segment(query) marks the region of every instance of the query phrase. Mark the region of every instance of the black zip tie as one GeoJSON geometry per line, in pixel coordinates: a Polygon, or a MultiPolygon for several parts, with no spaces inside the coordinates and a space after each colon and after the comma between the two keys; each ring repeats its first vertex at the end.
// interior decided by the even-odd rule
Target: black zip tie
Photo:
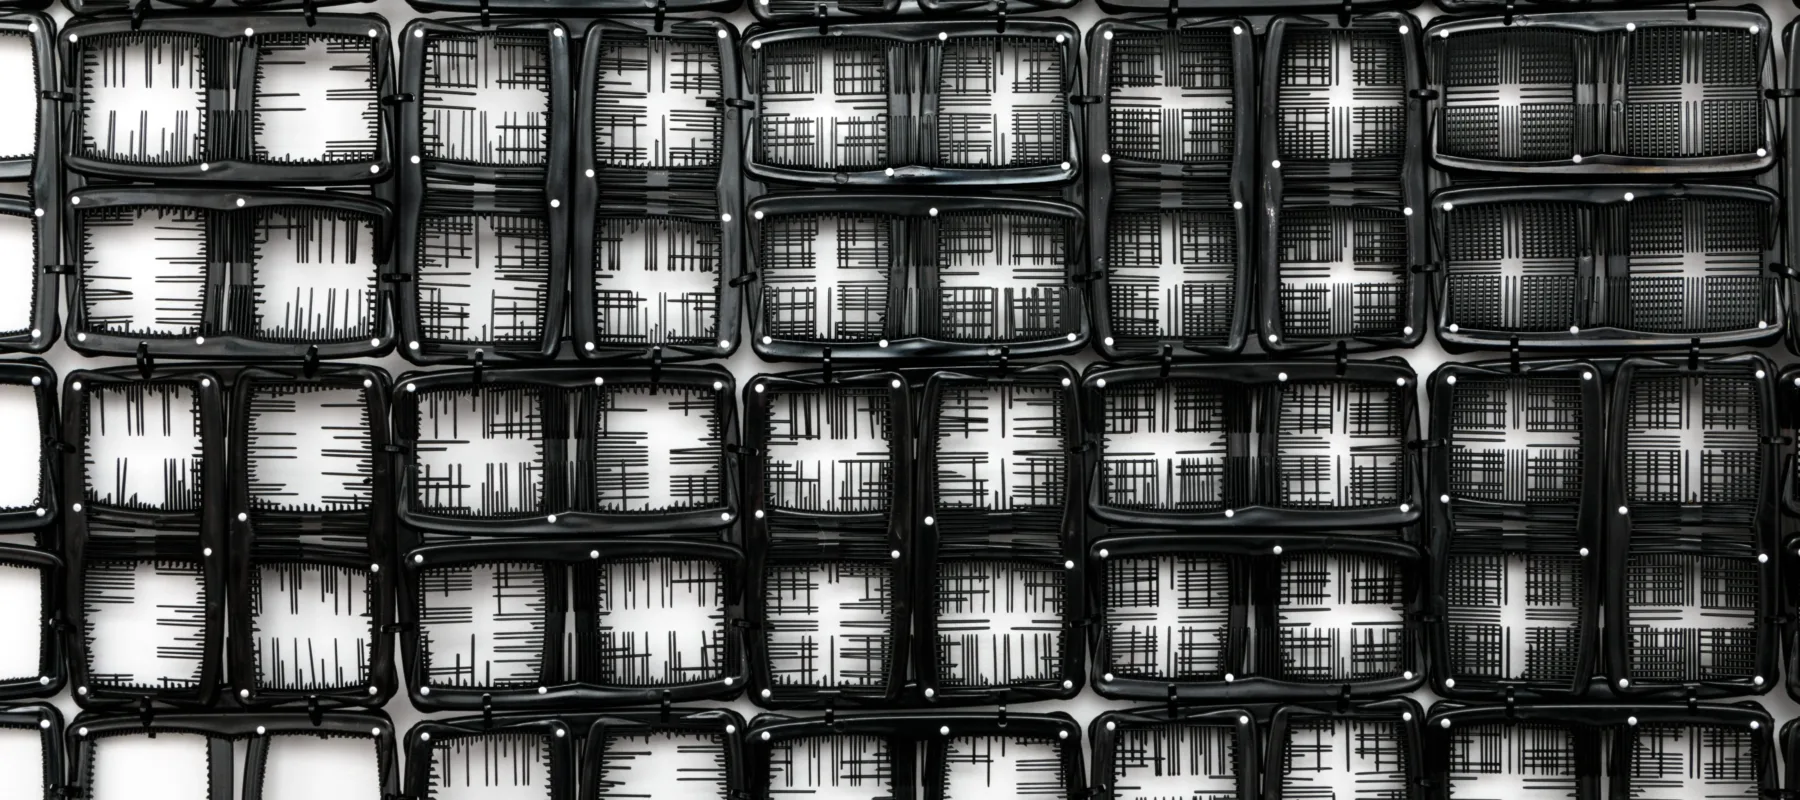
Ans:
{"type": "Polygon", "coordinates": [[[313,727],[322,727],[323,718],[323,713],[320,704],[319,699],[317,695],[310,695],[307,699],[307,715],[313,727]]]}
{"type": "Polygon", "coordinates": [[[485,353],[483,349],[477,348],[473,353],[472,374],[473,395],[479,398],[484,383],[485,373],[485,353]]]}
{"type": "Polygon", "coordinates": [[[308,347],[307,351],[303,358],[302,367],[302,373],[305,377],[310,379],[316,377],[320,366],[320,351],[316,344],[308,347]]]}
{"type": "Polygon", "coordinates": [[[1765,99],[1776,100],[1790,99],[1796,97],[1800,97],[1800,88],[1773,88],[1764,90],[1765,99]]]}
{"type": "Polygon", "coordinates": [[[1094,94],[1078,94],[1068,96],[1068,102],[1073,105],[1082,106],[1098,104],[1102,102],[1104,98],[1100,95],[1094,94]]]}
{"type": "Polygon", "coordinates": [[[74,94],[66,91],[48,90],[43,90],[39,92],[39,98],[59,102],[72,102],[75,98],[74,94]]]}
{"type": "Polygon", "coordinates": [[[148,341],[140,341],[136,351],[136,366],[142,379],[150,380],[154,371],[154,359],[150,352],[148,341]]]}
{"type": "Polygon", "coordinates": [[[727,284],[733,288],[739,288],[757,280],[760,274],[757,271],[751,270],[731,279],[727,284]]]}
{"type": "Polygon", "coordinates": [[[394,106],[415,101],[416,96],[409,92],[401,92],[381,97],[380,102],[384,105],[394,106]]]}

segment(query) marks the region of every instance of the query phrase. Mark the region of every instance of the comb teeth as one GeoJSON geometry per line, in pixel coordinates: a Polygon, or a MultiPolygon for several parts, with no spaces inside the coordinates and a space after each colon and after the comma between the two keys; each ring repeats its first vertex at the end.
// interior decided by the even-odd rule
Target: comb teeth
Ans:
{"type": "Polygon", "coordinates": [[[283,715],[190,713],[169,722],[132,717],[88,715],[81,718],[71,740],[73,786],[95,800],[125,800],[137,794],[134,783],[150,779],[193,798],[231,791],[240,779],[245,790],[273,800],[304,800],[315,788],[349,800],[374,800],[399,791],[394,733],[386,717],[378,712],[356,714],[323,712],[312,719],[283,715]],[[311,775],[323,764],[330,764],[329,775],[311,775]]]}

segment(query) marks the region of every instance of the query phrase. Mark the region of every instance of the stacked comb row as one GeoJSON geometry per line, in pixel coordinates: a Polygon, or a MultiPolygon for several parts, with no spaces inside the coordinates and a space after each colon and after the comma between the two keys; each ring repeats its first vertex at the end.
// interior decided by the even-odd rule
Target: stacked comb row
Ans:
{"type": "Polygon", "coordinates": [[[275,800],[503,797],[1278,797],[1759,796],[1779,793],[1773,716],[1748,698],[1774,689],[1799,629],[1781,578],[1797,566],[1781,531],[1800,518],[1800,372],[1752,351],[1791,336],[1781,104],[1772,21],[1756,8],[1529,9],[1465,0],[1425,24],[1397,3],[1101,2],[1114,16],[1087,28],[1031,12],[1078,9],[1070,0],[748,0],[757,23],[740,35],[721,0],[424,0],[396,37],[376,14],[322,13],[314,2],[70,1],[70,25],[31,9],[0,13],[0,56],[17,66],[0,167],[1,232],[24,255],[0,310],[0,349],[136,359],[127,366],[0,362],[0,435],[17,463],[0,509],[0,632],[0,794],[31,798],[242,797],[275,800]],[[1394,351],[1423,344],[1429,328],[1447,351],[1495,353],[1420,375],[1394,351]],[[381,708],[400,691],[426,718],[402,733],[381,708]],[[46,699],[66,689],[83,714],[67,725],[46,699]],[[424,369],[391,376],[369,360],[394,354],[424,369]],[[766,711],[749,720],[717,702],[743,699],[766,711]]]}

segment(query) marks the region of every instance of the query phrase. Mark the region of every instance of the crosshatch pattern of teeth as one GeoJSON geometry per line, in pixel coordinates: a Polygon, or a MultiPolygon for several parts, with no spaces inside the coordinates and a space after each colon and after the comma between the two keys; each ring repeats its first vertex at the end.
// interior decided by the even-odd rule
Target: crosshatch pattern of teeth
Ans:
{"type": "Polygon", "coordinates": [[[1624,326],[1639,330],[1676,333],[1751,329],[1773,316],[1769,295],[1772,288],[1764,266],[1764,251],[1770,238],[1768,206],[1750,200],[1671,198],[1632,202],[1625,210],[1613,209],[1613,215],[1628,234],[1627,277],[1610,281],[1615,286],[1613,307],[1627,309],[1624,326]]]}
{"type": "MultiPolygon", "coordinates": [[[[1221,209],[1168,211],[1159,209],[1138,211],[1128,195],[1121,191],[1114,198],[1115,211],[1109,223],[1106,256],[1109,323],[1115,340],[1175,338],[1198,343],[1222,344],[1231,330],[1238,280],[1239,249],[1237,223],[1233,212],[1221,209]]],[[[1160,194],[1145,193],[1144,204],[1159,202],[1160,194]]]]}
{"type": "Polygon", "coordinates": [[[427,685],[444,687],[511,689],[541,686],[561,668],[560,659],[552,658],[550,619],[554,597],[560,597],[565,585],[562,573],[539,564],[508,563],[430,568],[421,572],[418,616],[420,649],[427,685]]]}
{"type": "Polygon", "coordinates": [[[1747,375],[1715,376],[1651,375],[1635,376],[1626,408],[1622,410],[1629,422],[1624,451],[1630,504],[1677,504],[1742,505],[1755,503],[1759,496],[1763,466],[1760,422],[1766,413],[1756,381],[1747,375]]]}
{"type": "Polygon", "coordinates": [[[660,686],[713,680],[724,677],[735,664],[730,656],[725,617],[727,570],[736,566],[718,562],[668,559],[633,559],[604,562],[596,572],[597,635],[594,654],[597,682],[609,685],[660,686]]]}
{"type": "Polygon", "coordinates": [[[835,213],[820,215],[783,215],[764,222],[758,261],[764,272],[762,299],[767,335],[784,339],[828,341],[877,339],[899,330],[891,294],[890,272],[901,268],[898,247],[904,219],[893,215],[835,213]]]}
{"type": "Polygon", "coordinates": [[[888,165],[906,146],[902,140],[911,120],[893,120],[889,110],[889,94],[907,92],[913,80],[906,71],[890,76],[890,64],[917,57],[907,48],[882,39],[835,35],[828,39],[772,41],[755,51],[750,73],[762,104],[754,123],[754,160],[778,166],[843,171],[876,169],[888,165]]]}
{"type": "Polygon", "coordinates": [[[1619,42],[1611,37],[1591,36],[1568,31],[1512,28],[1469,32],[1434,47],[1434,74],[1442,79],[1446,90],[1439,133],[1439,149],[1447,155],[1495,160],[1563,161],[1578,153],[1596,153],[1605,139],[1593,101],[1579,101],[1581,85],[1597,82],[1597,70],[1612,59],[1619,42]]]}
{"type": "Polygon", "coordinates": [[[549,736],[529,733],[492,732],[478,735],[437,736],[433,739],[427,796],[433,800],[541,800],[549,793],[552,765],[552,747],[549,736]]]}
{"type": "Polygon", "coordinates": [[[1622,734],[1631,737],[1628,778],[1632,797],[1648,800],[1677,800],[1695,797],[1721,798],[1732,797],[1757,797],[1763,793],[1761,782],[1763,769],[1773,757],[1759,745],[1753,730],[1723,725],[1665,724],[1645,724],[1622,734]]]}
{"type": "Polygon", "coordinates": [[[1576,796],[1578,779],[1577,734],[1573,729],[1557,725],[1489,723],[1474,725],[1458,725],[1448,731],[1448,779],[1455,797],[1471,800],[1515,800],[1519,798],[1554,798],[1576,796]]]}
{"type": "Polygon", "coordinates": [[[766,443],[764,497],[772,508],[839,513],[885,512],[890,506],[893,474],[889,412],[890,395],[885,388],[833,387],[826,391],[771,391],[767,428],[761,439],[766,443]]]}
{"type": "Polygon", "coordinates": [[[427,32],[424,81],[423,139],[425,152],[435,159],[500,166],[543,166],[549,160],[550,50],[547,31],[510,31],[502,29],[477,35],[427,32]]]}
{"type": "Polygon", "coordinates": [[[1308,553],[1281,558],[1278,606],[1274,612],[1277,636],[1263,640],[1275,649],[1263,667],[1290,681],[1315,682],[1377,679],[1420,668],[1412,659],[1413,634],[1404,609],[1411,596],[1411,582],[1404,566],[1388,559],[1348,554],[1308,553]]]}
{"type": "Polygon", "coordinates": [[[710,342],[718,338],[723,236],[718,222],[667,216],[602,218],[595,226],[595,314],[598,341],[648,345],[710,342]]]}
{"type": "MultiPolygon", "coordinates": [[[[205,607],[207,596],[203,566],[196,561],[165,558],[126,560],[109,555],[110,547],[92,546],[86,567],[83,609],[90,681],[97,686],[136,689],[176,690],[197,688],[208,656],[204,636],[208,621],[205,607]]],[[[197,552],[197,543],[188,548],[197,552]]]]}
{"type": "MultiPolygon", "coordinates": [[[[1631,679],[1678,683],[1700,680],[1747,680],[1757,675],[1759,660],[1759,593],[1762,583],[1759,566],[1754,557],[1707,556],[1688,553],[1642,552],[1635,545],[1625,572],[1631,679]]],[[[1726,531],[1720,537],[1737,538],[1738,531],[1726,531]]]]}
{"type": "Polygon", "coordinates": [[[1229,162],[1235,151],[1235,133],[1233,33],[1223,26],[1206,28],[1154,33],[1122,32],[1114,34],[1109,86],[1111,108],[1107,133],[1112,156],[1168,163],[1207,164],[1229,162]]]}
{"type": "Polygon", "coordinates": [[[709,389],[665,386],[615,386],[593,392],[595,405],[594,445],[597,508],[613,512],[645,512],[723,506],[724,498],[723,436],[720,393],[709,389]]]}
{"type": "Polygon", "coordinates": [[[768,770],[770,795],[774,798],[828,797],[837,800],[881,800],[897,797],[895,754],[891,752],[892,744],[883,737],[853,734],[792,737],[775,742],[770,751],[768,770]]]}
{"type": "Polygon", "coordinates": [[[937,434],[929,446],[934,448],[935,524],[942,556],[981,551],[1004,544],[1048,557],[1060,554],[1061,528],[1075,472],[1068,450],[1074,413],[1065,392],[1054,387],[1011,384],[945,385],[931,421],[937,434]],[[987,521],[1001,516],[1011,523],[1006,530],[994,530],[987,521]]]}
{"type": "Polygon", "coordinates": [[[459,343],[532,344],[542,339],[555,311],[549,308],[549,284],[552,268],[548,223],[541,216],[481,213],[467,214],[421,214],[417,268],[418,313],[422,336],[428,341],[459,343]]]}
{"type": "Polygon", "coordinates": [[[946,800],[992,796],[999,797],[1068,797],[1066,766],[1057,740],[1003,735],[953,736],[945,742],[942,796],[946,800]]]}
{"type": "Polygon", "coordinates": [[[1406,54],[1401,37],[1396,31],[1370,29],[1317,31],[1289,28],[1283,45],[1278,77],[1278,149],[1283,161],[1393,160],[1396,166],[1405,153],[1407,141],[1406,54]]]}
{"type": "Polygon", "coordinates": [[[1060,680],[1066,671],[1063,655],[1067,627],[1064,618],[1069,576],[1060,566],[1019,564],[996,561],[941,561],[936,568],[937,659],[939,674],[945,684],[953,686],[1004,686],[1022,682],[1060,680]]]}
{"type": "Polygon", "coordinates": [[[1117,800],[1159,800],[1179,797],[1194,800],[1233,800],[1240,797],[1240,742],[1235,728],[1222,725],[1184,724],[1160,724],[1151,726],[1129,726],[1119,730],[1113,750],[1113,797],[1117,800]]]}
{"type": "Polygon", "coordinates": [[[1158,556],[1146,558],[1114,559],[1107,562],[1104,575],[1106,603],[1103,622],[1108,646],[1104,661],[1107,670],[1122,676],[1154,679],[1187,680],[1217,679],[1230,672],[1235,650],[1241,646],[1230,620],[1233,603],[1248,603],[1248,592],[1234,580],[1229,560],[1183,556],[1158,556]]]}
{"type": "MultiPolygon", "coordinates": [[[[1399,203],[1360,202],[1354,205],[1314,205],[1285,201],[1278,218],[1278,241],[1281,318],[1285,337],[1289,340],[1355,336],[1398,335],[1407,323],[1408,293],[1405,278],[1408,267],[1408,227],[1399,203]]],[[[1288,200],[1298,195],[1290,191],[1288,200]]]]}
{"type": "Polygon", "coordinates": [[[1123,381],[1104,394],[1105,425],[1102,443],[1103,499],[1112,506],[1189,511],[1217,510],[1242,503],[1251,496],[1249,487],[1239,485],[1247,476],[1232,441],[1247,438],[1248,412],[1225,391],[1199,380],[1123,381]]]}
{"type": "Polygon", "coordinates": [[[586,767],[599,770],[597,799],[656,798],[726,796],[734,790],[728,778],[728,755],[721,736],[689,731],[652,730],[640,733],[614,733],[607,735],[598,763],[586,767]]]}
{"type": "Polygon", "coordinates": [[[897,599],[893,570],[886,564],[854,562],[822,562],[771,565],[765,577],[763,630],[772,682],[777,687],[824,687],[876,689],[886,686],[896,653],[892,628],[897,599]]]}
{"type": "Polygon", "coordinates": [[[1407,499],[1403,404],[1398,391],[1376,385],[1335,382],[1292,382],[1281,383],[1274,460],[1280,483],[1280,505],[1292,508],[1351,508],[1390,505],[1407,499]]]}
{"type": "Polygon", "coordinates": [[[1002,37],[960,37],[941,45],[934,143],[937,151],[930,163],[958,167],[1026,166],[1056,164],[1066,160],[1069,127],[1064,78],[1064,47],[1046,38],[1002,37]]]}
{"type": "Polygon", "coordinates": [[[1571,325],[1588,324],[1582,294],[1588,282],[1580,280],[1578,262],[1584,243],[1578,232],[1592,228],[1592,210],[1582,204],[1537,200],[1531,202],[1463,204],[1444,214],[1442,229],[1446,245],[1445,268],[1448,275],[1448,321],[1470,329],[1526,332],[1567,330],[1571,325]]]}
{"type": "Polygon", "coordinates": [[[924,304],[920,311],[922,332],[929,337],[954,341],[1006,341],[1056,338],[1079,327],[1079,311],[1068,283],[1074,223],[1066,219],[1011,213],[949,213],[925,220],[926,236],[937,265],[937,290],[922,294],[924,304]]]}
{"type": "Polygon", "coordinates": [[[723,149],[723,81],[720,65],[719,41],[710,37],[610,36],[602,39],[594,99],[594,150],[597,163],[610,167],[659,168],[717,167],[721,162],[723,149]]]}
{"type": "Polygon", "coordinates": [[[1282,797],[1300,800],[1403,800],[1409,796],[1418,766],[1410,763],[1406,730],[1397,716],[1389,719],[1341,719],[1298,717],[1291,720],[1285,743],[1271,743],[1271,756],[1281,768],[1282,797]]]}
{"type": "Polygon", "coordinates": [[[249,402],[243,470],[253,507],[270,512],[364,511],[371,506],[375,465],[368,402],[363,390],[312,384],[260,384],[249,402]]]}

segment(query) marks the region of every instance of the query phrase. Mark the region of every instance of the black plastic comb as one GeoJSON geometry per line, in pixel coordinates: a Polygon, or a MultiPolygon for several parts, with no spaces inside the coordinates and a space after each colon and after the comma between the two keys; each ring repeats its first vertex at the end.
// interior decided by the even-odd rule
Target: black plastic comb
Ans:
{"type": "Polygon", "coordinates": [[[943,358],[1030,357],[1074,352],[1085,345],[1084,287],[1081,281],[1083,221],[1079,208],[1058,201],[937,196],[795,194],[763,197],[750,203],[750,250],[760,291],[751,302],[751,333],[757,354],[767,360],[943,358]]]}
{"type": "Polygon", "coordinates": [[[919,407],[919,499],[923,520],[919,531],[917,564],[933,566],[918,571],[917,672],[925,699],[939,702],[1021,702],[1074,696],[1084,682],[1085,652],[1079,621],[1085,617],[1082,540],[1084,496],[1081,490],[1080,426],[1073,370],[1053,363],[1006,371],[981,369],[937,371],[924,383],[919,407]]]}
{"type": "Polygon", "coordinates": [[[380,706],[394,693],[392,635],[394,589],[391,569],[393,538],[388,423],[389,377],[381,369],[330,365],[312,371],[250,368],[235,376],[231,422],[232,503],[237,509],[232,548],[232,628],[230,656],[239,703],[251,707],[285,704],[380,706]]]}
{"type": "Polygon", "coordinates": [[[751,29],[747,37],[745,96],[757,105],[749,122],[747,166],[751,179],[821,185],[973,185],[1070,183],[1079,173],[1079,141],[1072,98],[1079,87],[1077,27],[1065,21],[1020,20],[1007,23],[1002,33],[990,22],[946,20],[832,25],[828,33],[815,28],[751,29]]]}
{"type": "Polygon", "coordinates": [[[1610,576],[1605,602],[1611,618],[1606,626],[1609,677],[1617,694],[1630,697],[1712,697],[1762,693],[1770,690],[1780,659],[1775,618],[1781,603],[1777,588],[1780,558],[1775,533],[1778,513],[1774,368],[1763,356],[1747,354],[1702,361],[1698,358],[1628,359],[1620,364],[1613,390],[1608,440],[1613,470],[1607,473],[1607,563],[1610,576]]]}
{"type": "Polygon", "coordinates": [[[911,621],[912,394],[905,380],[894,372],[861,372],[848,374],[792,373],[751,378],[745,393],[745,441],[751,457],[746,467],[750,563],[749,615],[757,629],[748,639],[753,700],[766,708],[890,705],[900,700],[911,621]]]}
{"type": "Polygon", "coordinates": [[[1235,527],[1240,525],[1395,529],[1421,520],[1423,489],[1413,442],[1419,429],[1415,378],[1403,360],[1364,362],[1310,362],[1093,368],[1082,378],[1086,430],[1099,440],[1088,456],[1090,509],[1098,520],[1118,525],[1235,527]]]}
{"type": "Polygon", "coordinates": [[[386,715],[373,713],[323,712],[311,716],[296,714],[169,714],[150,717],[83,714],[69,724],[66,737],[69,757],[67,788],[93,800],[124,800],[142,796],[145,786],[155,786],[173,796],[227,798],[240,796],[262,800],[303,800],[326,797],[348,800],[379,800],[397,795],[400,789],[396,734],[386,715]]]}
{"type": "Polygon", "coordinates": [[[65,557],[69,568],[66,603],[71,625],[69,665],[76,701],[86,709],[163,704],[187,707],[212,705],[222,681],[227,569],[227,457],[224,400],[218,374],[200,368],[176,367],[71,372],[64,380],[62,441],[72,450],[63,459],[65,557]]]}
{"type": "Polygon", "coordinates": [[[64,785],[65,775],[63,752],[63,717],[53,705],[45,704],[0,705],[0,773],[6,796],[20,800],[53,800],[64,785]]]}
{"type": "Polygon", "coordinates": [[[1337,12],[1347,17],[1368,11],[1412,8],[1420,4],[1420,0],[1356,0],[1349,2],[1342,0],[1284,0],[1276,5],[1265,4],[1252,0],[1100,0],[1098,6],[1110,15],[1144,15],[1151,14],[1172,18],[1187,16],[1210,16],[1222,13],[1238,13],[1264,15],[1276,10],[1293,11],[1337,12]]]}
{"type": "Polygon", "coordinates": [[[1756,797],[1773,791],[1778,782],[1772,718],[1756,703],[1647,706],[1621,705],[1471,705],[1441,701],[1433,706],[1425,726],[1429,781],[1446,790],[1435,796],[1487,800],[1545,797],[1756,797]]]}
{"type": "Polygon", "coordinates": [[[79,21],[65,29],[61,58],[74,101],[64,163],[72,171],[92,176],[133,180],[211,181],[292,185],[367,184],[386,180],[394,170],[393,137],[383,100],[394,92],[387,23],[381,16],[326,14],[307,17],[280,15],[197,15],[79,21]]]}
{"type": "Polygon", "coordinates": [[[1283,17],[1270,22],[1263,73],[1261,140],[1262,203],[1275,211],[1263,229],[1260,332],[1264,349],[1276,353],[1327,349],[1364,350],[1414,346],[1423,339],[1429,297],[1416,269],[1426,254],[1425,191],[1419,98],[1425,79],[1419,66],[1418,21],[1401,11],[1330,20],[1310,17],[1283,17]]]}
{"type": "Polygon", "coordinates": [[[1599,613],[1603,578],[1601,537],[1607,460],[1602,372],[1589,362],[1446,363],[1431,378],[1432,440],[1442,444],[1430,452],[1430,483],[1438,495],[1431,511],[1434,597],[1438,603],[1432,648],[1434,691],[1447,697],[1480,699],[1569,697],[1583,693],[1600,665],[1599,613]]]}
{"type": "Polygon", "coordinates": [[[542,192],[530,187],[502,187],[490,192],[467,191],[472,187],[430,189],[419,199],[416,216],[401,215],[396,262],[407,274],[395,294],[400,334],[407,341],[400,353],[416,364],[467,363],[491,359],[501,363],[552,358],[562,340],[566,279],[562,214],[545,208],[542,192]]]}
{"type": "Polygon", "coordinates": [[[403,557],[401,620],[411,632],[403,638],[409,692],[416,707],[433,710],[544,710],[580,704],[590,708],[737,697],[744,689],[741,637],[743,553],[733,545],[641,537],[609,540],[511,541],[426,545],[403,557]]]}
{"type": "Polygon", "coordinates": [[[1164,700],[1319,700],[1390,695],[1416,690],[1424,684],[1425,646],[1421,617],[1427,596],[1425,555],[1413,544],[1336,532],[1295,534],[1262,531],[1228,536],[1181,534],[1112,536],[1090,546],[1090,584],[1097,621],[1093,639],[1097,693],[1110,699],[1164,700]]]}
{"type": "Polygon", "coordinates": [[[727,357],[736,349],[742,292],[737,289],[743,269],[742,154],[743,142],[737,31],[724,20],[696,20],[659,24],[601,21],[588,28],[580,79],[573,235],[571,330],[582,358],[647,360],[727,357]]]}
{"type": "Polygon", "coordinates": [[[7,300],[0,304],[0,352],[45,352],[58,336],[59,281],[53,276],[62,270],[59,243],[61,216],[58,212],[64,176],[57,162],[61,152],[61,104],[55,99],[62,90],[62,80],[56,68],[55,23],[48,15],[26,11],[0,12],[0,64],[13,79],[0,102],[19,117],[0,138],[0,180],[20,182],[0,195],[0,244],[16,255],[1,287],[7,300]]]}
{"type": "Polygon", "coordinates": [[[1601,187],[1519,186],[1451,189],[1433,196],[1434,244],[1442,270],[1438,335],[1448,350],[1510,348],[1642,350],[1673,347],[1770,344],[1780,336],[1784,322],[1782,280],[1771,271],[1782,257],[1778,195],[1758,186],[1706,184],[1609,184],[1601,187]]]}
{"type": "Polygon", "coordinates": [[[60,518],[60,436],[56,373],[44,362],[37,359],[0,361],[0,420],[0,446],[20,467],[17,480],[8,481],[0,492],[0,635],[13,644],[0,653],[0,699],[50,696],[61,691],[67,679],[63,636],[50,621],[62,618],[65,572],[56,523],[60,518]],[[27,472],[35,464],[35,475],[27,472]]]}
{"type": "Polygon", "coordinates": [[[1768,18],[1757,9],[1666,9],[1532,13],[1529,25],[1511,26],[1511,15],[1437,20],[1427,29],[1427,54],[1433,90],[1431,156],[1445,169],[1583,174],[1625,174],[1652,167],[1670,173],[1741,173],[1765,170],[1775,164],[1775,115],[1763,91],[1773,87],[1773,35],[1768,18]]]}
{"type": "Polygon", "coordinates": [[[1252,224],[1254,207],[1255,37],[1248,22],[1241,19],[1171,22],[1145,19],[1102,21],[1088,33],[1088,82],[1097,99],[1087,113],[1088,212],[1095,337],[1105,358],[1122,359],[1177,348],[1196,354],[1229,354],[1241,351],[1250,323],[1252,224]]]}
{"type": "Polygon", "coordinates": [[[1067,714],[1012,714],[935,712],[930,714],[853,714],[809,720],[764,714],[751,721],[748,739],[750,796],[767,798],[797,796],[949,799],[975,796],[1016,797],[1073,797],[1085,794],[1079,727],[1067,714]]]}
{"type": "Polygon", "coordinates": [[[81,354],[269,359],[336,358],[385,354],[394,347],[394,327],[382,288],[392,235],[389,206],[374,199],[321,192],[189,189],[88,188],[69,195],[68,250],[79,258],[71,284],[73,308],[67,334],[69,345],[81,354]]]}
{"type": "Polygon", "coordinates": [[[416,19],[402,32],[402,90],[412,96],[403,100],[400,128],[408,188],[417,191],[422,180],[442,178],[499,183],[533,183],[543,185],[552,198],[562,198],[570,143],[566,125],[571,90],[568,31],[560,22],[506,18],[496,25],[483,24],[479,18],[416,19]]]}
{"type": "Polygon", "coordinates": [[[730,534],[739,518],[735,382],[723,368],[700,367],[443,371],[402,375],[397,381],[392,426],[405,451],[397,480],[403,546],[411,547],[416,536],[519,535],[562,537],[588,533],[681,535],[708,539],[730,534]]]}

